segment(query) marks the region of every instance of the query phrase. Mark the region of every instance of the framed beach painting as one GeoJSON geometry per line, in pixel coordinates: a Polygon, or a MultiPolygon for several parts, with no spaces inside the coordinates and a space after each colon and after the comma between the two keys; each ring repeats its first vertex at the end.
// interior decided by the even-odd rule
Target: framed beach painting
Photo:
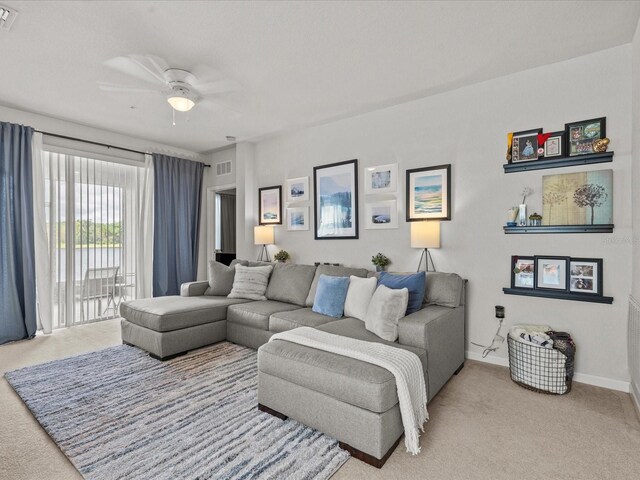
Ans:
{"type": "Polygon", "coordinates": [[[397,190],[398,164],[388,164],[374,167],[368,167],[364,169],[364,189],[366,195],[373,195],[380,194],[395,193],[397,190]]]}
{"type": "Polygon", "coordinates": [[[450,220],[451,216],[450,208],[451,202],[451,164],[406,170],[406,221],[420,221],[429,219],[450,220]]]}
{"type": "Polygon", "coordinates": [[[287,231],[296,231],[309,230],[309,207],[305,206],[306,207],[295,207],[287,208],[287,231]]]}
{"type": "Polygon", "coordinates": [[[315,239],[358,239],[358,197],[357,160],[353,160],[314,167],[314,205],[315,213],[314,217],[315,239]]]}
{"type": "Polygon", "coordinates": [[[259,225],[269,225],[282,224],[282,186],[272,186],[272,187],[259,188],[259,225]]]}
{"type": "Polygon", "coordinates": [[[309,200],[309,177],[302,177],[298,178],[292,179],[287,179],[285,183],[286,193],[286,202],[289,203],[304,202],[309,200]]]}
{"type": "Polygon", "coordinates": [[[382,201],[367,203],[365,207],[366,216],[365,221],[365,229],[391,229],[398,228],[398,207],[397,200],[388,200],[386,201],[382,201]]]}

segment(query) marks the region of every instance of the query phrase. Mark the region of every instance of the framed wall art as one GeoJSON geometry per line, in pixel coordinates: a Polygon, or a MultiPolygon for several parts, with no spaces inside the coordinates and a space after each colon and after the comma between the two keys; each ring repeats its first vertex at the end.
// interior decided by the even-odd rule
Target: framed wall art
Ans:
{"type": "Polygon", "coordinates": [[[545,142],[544,145],[544,157],[546,158],[561,157],[565,156],[565,140],[566,136],[564,131],[559,131],[557,132],[552,132],[545,142]]]}
{"type": "Polygon", "coordinates": [[[358,226],[358,180],[357,175],[358,161],[354,160],[314,167],[314,208],[315,212],[314,219],[315,239],[357,239],[359,235],[358,226]]]}
{"type": "Polygon", "coordinates": [[[397,191],[398,164],[388,164],[374,167],[368,167],[364,169],[364,193],[368,195],[394,193],[397,191]]]}
{"type": "Polygon", "coordinates": [[[273,186],[269,187],[259,188],[259,225],[269,225],[282,224],[282,186],[273,186]]]}
{"type": "Polygon", "coordinates": [[[539,158],[538,149],[538,134],[542,133],[542,128],[541,128],[513,133],[511,153],[511,163],[537,160],[539,158]]]}
{"type": "Polygon", "coordinates": [[[543,176],[543,206],[542,221],[543,225],[606,225],[613,224],[613,169],[586,172],[549,175],[543,176]]]}
{"type": "Polygon", "coordinates": [[[534,257],[530,256],[512,256],[511,267],[511,288],[527,288],[534,289],[535,262],[534,257]]]}
{"type": "Polygon", "coordinates": [[[286,202],[289,203],[304,202],[310,200],[309,193],[309,177],[299,177],[301,178],[287,179],[285,182],[286,198],[286,202]]]}
{"type": "Polygon", "coordinates": [[[535,278],[534,288],[539,289],[566,291],[568,290],[568,279],[569,257],[549,256],[535,256],[535,271],[534,280],[535,278]]]}
{"type": "Polygon", "coordinates": [[[287,231],[296,231],[309,230],[309,207],[291,207],[286,209],[287,215],[287,231]]]}
{"type": "Polygon", "coordinates": [[[568,146],[568,156],[575,156],[595,153],[593,145],[593,141],[606,137],[606,116],[598,118],[565,124],[565,130],[568,146]]]}
{"type": "Polygon", "coordinates": [[[603,271],[602,267],[603,263],[603,259],[571,258],[570,262],[569,281],[569,292],[598,295],[602,295],[603,289],[603,271]]]}
{"type": "Polygon", "coordinates": [[[368,202],[365,207],[365,229],[391,229],[398,228],[398,205],[397,200],[386,200],[388,201],[368,202]]]}
{"type": "Polygon", "coordinates": [[[451,220],[451,164],[406,170],[406,221],[420,221],[430,219],[451,220]]]}

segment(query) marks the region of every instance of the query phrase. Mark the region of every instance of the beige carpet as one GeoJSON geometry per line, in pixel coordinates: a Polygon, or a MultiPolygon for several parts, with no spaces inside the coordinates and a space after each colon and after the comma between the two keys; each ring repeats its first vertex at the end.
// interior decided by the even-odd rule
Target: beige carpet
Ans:
{"type": "MultiPolygon", "coordinates": [[[[422,438],[422,453],[415,457],[405,452],[401,443],[382,470],[377,470],[351,458],[332,479],[427,479],[431,480],[478,479],[623,479],[640,478],[640,424],[629,396],[622,393],[575,383],[570,395],[559,397],[542,395],[525,390],[511,382],[506,368],[468,361],[461,374],[451,380],[429,406],[431,419],[422,438]]],[[[71,480],[82,478],[39,425],[3,377],[0,381],[0,477],[13,480],[71,480]]],[[[22,367],[93,350],[120,343],[119,321],[114,320],[60,331],[48,336],[39,336],[33,340],[0,346],[0,373],[22,367]]]]}

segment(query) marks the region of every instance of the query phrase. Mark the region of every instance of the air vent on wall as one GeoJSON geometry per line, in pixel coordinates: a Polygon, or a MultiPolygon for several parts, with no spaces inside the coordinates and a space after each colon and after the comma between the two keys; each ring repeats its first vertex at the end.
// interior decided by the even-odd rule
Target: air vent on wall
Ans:
{"type": "Polygon", "coordinates": [[[18,13],[16,10],[12,10],[7,7],[0,5],[0,30],[4,31],[8,31],[11,27],[18,13]]]}
{"type": "Polygon", "coordinates": [[[221,176],[231,174],[232,166],[232,162],[230,161],[225,161],[227,162],[216,163],[216,174],[217,176],[221,176]]]}

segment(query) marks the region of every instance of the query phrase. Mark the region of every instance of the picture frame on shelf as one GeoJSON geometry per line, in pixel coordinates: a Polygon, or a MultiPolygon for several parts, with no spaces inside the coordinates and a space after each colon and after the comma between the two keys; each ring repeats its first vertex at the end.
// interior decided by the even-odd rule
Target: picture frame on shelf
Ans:
{"type": "Polygon", "coordinates": [[[398,204],[397,199],[366,203],[365,208],[365,229],[394,229],[398,228],[398,204]]]}
{"type": "Polygon", "coordinates": [[[552,132],[545,142],[544,147],[544,158],[550,158],[563,157],[566,155],[565,150],[566,142],[566,138],[565,131],[559,131],[555,132],[552,132]]]}
{"type": "Polygon", "coordinates": [[[567,147],[567,151],[566,156],[571,157],[596,153],[593,146],[593,141],[606,137],[606,116],[597,118],[575,122],[565,124],[565,132],[567,147]]]}
{"type": "Polygon", "coordinates": [[[513,133],[511,152],[511,159],[509,163],[515,163],[539,160],[538,147],[538,134],[542,133],[542,128],[523,131],[513,133]]]}
{"type": "Polygon", "coordinates": [[[286,202],[289,203],[295,203],[309,201],[310,198],[309,193],[309,176],[305,177],[302,177],[285,180],[286,202]]]}
{"type": "Polygon", "coordinates": [[[288,231],[309,231],[309,209],[308,205],[303,207],[290,207],[286,209],[287,214],[287,218],[286,223],[288,231]]]}
{"type": "Polygon", "coordinates": [[[511,288],[521,288],[532,289],[534,288],[535,266],[535,258],[532,256],[511,256],[511,288]],[[519,270],[517,274],[515,270],[519,270]]]}
{"type": "Polygon", "coordinates": [[[602,296],[603,292],[603,260],[600,258],[570,258],[569,281],[569,292],[602,296]]]}
{"type": "Polygon", "coordinates": [[[346,161],[314,167],[314,238],[318,240],[339,239],[355,239],[359,238],[358,219],[358,161],[355,159],[346,161]]]}
{"type": "Polygon", "coordinates": [[[535,262],[534,288],[542,290],[568,291],[569,277],[569,267],[570,257],[560,256],[539,256],[534,256],[535,262]]]}
{"type": "Polygon", "coordinates": [[[365,195],[371,195],[395,193],[397,192],[398,177],[398,164],[394,163],[372,167],[364,167],[364,191],[365,195]]]}
{"type": "Polygon", "coordinates": [[[406,221],[439,220],[451,220],[451,164],[426,167],[406,170],[406,221]]]}
{"type": "Polygon", "coordinates": [[[269,187],[259,188],[259,225],[278,225],[282,224],[282,186],[273,186],[269,187]]]}

